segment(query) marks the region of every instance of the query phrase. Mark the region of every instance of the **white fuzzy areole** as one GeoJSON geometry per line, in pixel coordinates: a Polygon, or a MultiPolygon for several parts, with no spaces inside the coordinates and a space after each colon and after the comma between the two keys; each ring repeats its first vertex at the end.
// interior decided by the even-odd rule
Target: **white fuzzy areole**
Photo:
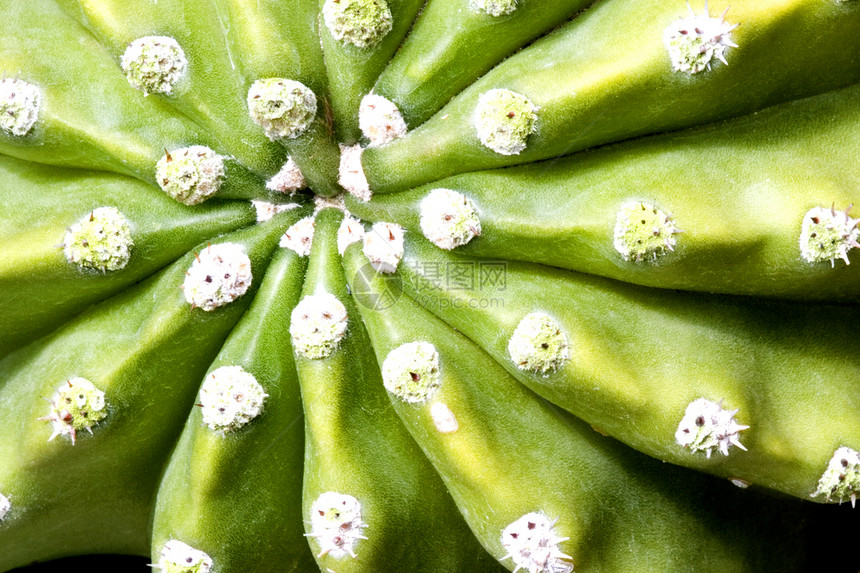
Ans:
{"type": "Polygon", "coordinates": [[[481,234],[481,225],[473,203],[464,194],[445,188],[432,189],[420,204],[420,226],[425,237],[439,247],[446,250],[451,250],[470,241],[481,234]]]}
{"type": "Polygon", "coordinates": [[[0,493],[0,524],[3,521],[11,508],[11,503],[8,497],[0,493]]]}
{"type": "Polygon", "coordinates": [[[473,10],[485,13],[493,17],[497,17],[511,14],[517,9],[517,0],[470,0],[470,5],[473,10]]]}
{"type": "Polygon", "coordinates": [[[150,565],[156,569],[161,569],[162,573],[209,573],[213,565],[213,560],[209,555],[186,544],[178,540],[172,539],[165,543],[160,553],[159,563],[150,565]]]}
{"type": "Polygon", "coordinates": [[[340,145],[341,152],[338,183],[348,192],[360,200],[365,202],[369,201],[372,195],[369,185],[365,175],[361,160],[363,149],[360,145],[348,146],[340,145]]]}
{"type": "Polygon", "coordinates": [[[441,385],[441,379],[439,371],[439,356],[435,348],[431,343],[421,341],[406,343],[389,352],[382,365],[382,375],[385,388],[390,392],[406,402],[413,403],[422,403],[427,401],[441,385]]]}
{"type": "Polygon", "coordinates": [[[121,57],[120,64],[130,84],[136,89],[143,91],[145,96],[151,93],[170,94],[185,73],[188,63],[183,50],[176,40],[170,37],[162,36],[145,36],[131,42],[121,57]]]}
{"type": "Polygon", "coordinates": [[[385,222],[377,222],[365,234],[363,240],[363,252],[368,259],[371,265],[377,272],[386,273],[394,273],[403,257],[404,251],[403,228],[396,224],[385,222]]]}
{"type": "Polygon", "coordinates": [[[297,353],[309,359],[319,359],[327,357],[335,351],[344,337],[347,329],[348,319],[347,310],[341,301],[331,293],[325,292],[320,292],[316,294],[305,296],[293,310],[291,314],[290,332],[294,348],[297,353]]]}
{"type": "Polygon", "coordinates": [[[358,48],[370,48],[379,43],[382,39],[393,28],[392,14],[386,0],[325,0],[322,9],[323,20],[332,37],[341,42],[351,44],[358,48]]]}
{"type": "Polygon", "coordinates": [[[233,301],[246,293],[252,282],[251,262],[241,245],[227,242],[209,246],[198,253],[187,273],[182,287],[187,302],[195,307],[210,311],[233,301]]]}
{"type": "Polygon", "coordinates": [[[853,248],[860,248],[860,229],[858,225],[860,219],[854,219],[849,216],[850,205],[844,212],[837,211],[833,208],[816,207],[809,210],[804,216],[799,241],[801,255],[806,262],[813,263],[829,261],[833,269],[837,258],[842,259],[846,265],[850,264],[848,253],[853,248]]]}
{"type": "Polygon", "coordinates": [[[363,240],[365,233],[362,223],[357,219],[346,213],[340,225],[337,234],[338,253],[342,256],[349,245],[363,240]]]}
{"type": "Polygon", "coordinates": [[[190,147],[175,149],[168,152],[156,163],[156,181],[163,191],[176,200],[187,205],[196,205],[206,200],[218,191],[225,177],[224,158],[206,146],[195,145],[190,147]]]}
{"type": "Polygon", "coordinates": [[[403,117],[396,105],[386,98],[375,94],[369,94],[363,97],[359,109],[359,126],[363,134],[369,141],[368,147],[378,147],[405,135],[407,131],[407,126],[403,117]]]}
{"type": "Polygon", "coordinates": [[[559,536],[555,530],[555,521],[551,521],[541,512],[532,512],[525,515],[508,525],[502,532],[502,545],[508,553],[500,560],[511,559],[518,570],[523,569],[531,573],[570,573],[573,569],[573,565],[565,560],[573,558],[562,552],[559,545],[570,538],[559,536]]]}
{"type": "Polygon", "coordinates": [[[292,194],[306,186],[306,181],[299,167],[290,156],[287,161],[281,168],[277,174],[267,181],[266,188],[274,192],[286,194],[292,194]]]}
{"type": "Polygon", "coordinates": [[[213,432],[222,433],[234,431],[249,423],[261,413],[265,399],[268,395],[253,375],[237,365],[220,367],[209,374],[205,379],[199,394],[199,398],[203,421],[213,432]]]}
{"type": "Polygon", "coordinates": [[[290,249],[298,255],[304,257],[309,256],[311,252],[315,227],[315,216],[308,216],[298,221],[286,230],[279,242],[279,246],[290,249]]]}
{"type": "Polygon", "coordinates": [[[262,127],[266,136],[271,140],[297,138],[309,128],[315,116],[318,103],[316,96],[312,90],[300,82],[283,78],[268,78],[255,81],[249,89],[246,99],[250,116],[255,123],[262,127]]]}
{"type": "Polygon", "coordinates": [[[820,479],[817,488],[810,496],[815,497],[824,495],[826,500],[830,501],[835,498],[841,503],[847,498],[851,501],[852,507],[855,506],[857,494],[860,490],[860,453],[848,447],[842,446],[835,451],[820,479]]]}
{"type": "Polygon", "coordinates": [[[675,235],[681,233],[670,216],[650,203],[642,201],[628,201],[622,205],[617,214],[613,237],[613,246],[625,261],[631,261],[656,260],[660,257],[674,250],[676,242],[675,235]]]}
{"type": "Polygon", "coordinates": [[[42,104],[42,97],[41,90],[35,85],[22,80],[11,78],[4,78],[0,83],[0,130],[12,136],[21,137],[27,135],[36,123],[42,104]]]}
{"type": "Polygon", "coordinates": [[[92,428],[107,416],[105,393],[97,388],[90,380],[80,377],[74,377],[60,384],[49,401],[51,405],[49,414],[37,420],[50,422],[52,426],[52,433],[48,439],[50,441],[61,435],[68,435],[71,439],[71,444],[75,445],[77,432],[81,430],[86,430],[92,434],[92,428]]]}
{"type": "Polygon", "coordinates": [[[569,344],[567,336],[558,321],[547,314],[542,312],[532,312],[524,317],[517,326],[512,334],[508,344],[508,352],[513,362],[522,370],[544,373],[556,370],[569,358],[569,344]]]}
{"type": "Polygon", "coordinates": [[[63,252],[67,260],[81,268],[104,272],[120,270],[126,266],[130,260],[133,243],[129,221],[119,210],[113,207],[99,207],[83,217],[66,232],[63,241],[63,252]]]}
{"type": "Polygon", "coordinates": [[[297,203],[277,204],[260,200],[250,200],[255,209],[257,215],[256,219],[258,223],[269,221],[277,214],[302,207],[297,203]]]}
{"type": "Polygon", "coordinates": [[[366,540],[361,531],[368,525],[362,521],[361,505],[357,499],[350,495],[330,491],[320,495],[312,505],[310,515],[311,533],[305,535],[316,539],[320,549],[318,557],[329,556],[338,559],[348,556],[356,558],[355,547],[359,540],[366,540]]]}
{"type": "Polygon", "coordinates": [[[482,145],[501,155],[517,155],[526,149],[529,136],[537,131],[537,124],[539,107],[523,94],[506,89],[497,88],[488,90],[479,96],[475,112],[474,125],[477,135],[482,145]]]}
{"type": "Polygon", "coordinates": [[[728,8],[718,18],[709,16],[706,2],[703,14],[697,16],[688,2],[687,6],[691,16],[677,20],[664,29],[663,40],[671,61],[673,71],[695,74],[705,70],[710,71],[714,59],[720,60],[723,64],[728,65],[725,55],[729,48],[738,48],[731,38],[731,33],[739,25],[726,23],[725,18],[728,8]]]}
{"type": "Polygon", "coordinates": [[[451,409],[445,404],[441,402],[436,402],[431,405],[430,413],[435,427],[440,433],[447,434],[456,432],[459,428],[459,423],[451,409]]]}
{"type": "Polygon", "coordinates": [[[739,442],[739,432],[750,427],[741,425],[735,420],[735,416],[739,410],[724,410],[721,402],[714,402],[701,397],[689,404],[675,434],[676,442],[681,446],[694,452],[706,452],[706,458],[710,458],[712,451],[717,448],[723,455],[728,455],[731,446],[736,446],[745,451],[748,449],[739,442]]]}

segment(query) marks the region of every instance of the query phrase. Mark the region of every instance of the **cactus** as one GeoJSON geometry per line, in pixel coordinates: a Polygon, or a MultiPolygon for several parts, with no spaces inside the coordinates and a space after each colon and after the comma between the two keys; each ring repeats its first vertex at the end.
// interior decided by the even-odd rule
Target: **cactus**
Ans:
{"type": "Polygon", "coordinates": [[[852,508],[860,491],[860,366],[857,339],[860,231],[857,153],[860,4],[837,0],[711,2],[620,0],[158,0],[33,0],[0,4],[0,208],[0,572],[71,556],[128,555],[165,572],[386,571],[560,573],[598,571],[806,571],[834,555],[856,571],[856,555],[838,553],[858,531],[852,508]]]}

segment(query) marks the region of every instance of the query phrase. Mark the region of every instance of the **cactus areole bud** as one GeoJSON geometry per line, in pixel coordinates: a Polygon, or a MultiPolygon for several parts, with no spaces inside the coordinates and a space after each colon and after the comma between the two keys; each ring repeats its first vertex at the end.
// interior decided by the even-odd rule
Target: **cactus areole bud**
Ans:
{"type": "Polygon", "coordinates": [[[80,377],[75,377],[59,385],[50,401],[51,407],[48,415],[38,419],[52,423],[53,432],[48,440],[52,440],[59,435],[68,435],[74,445],[77,432],[84,429],[92,433],[92,427],[104,419],[107,415],[105,397],[105,393],[96,388],[91,381],[80,377]]]}
{"type": "Polygon", "coordinates": [[[382,368],[382,375],[385,388],[390,392],[406,402],[415,403],[425,403],[441,385],[439,369],[439,356],[434,346],[427,342],[411,342],[402,345],[389,353],[383,363],[382,368]]]}
{"type": "Polygon", "coordinates": [[[840,503],[846,499],[850,499],[853,508],[855,504],[857,494],[860,489],[860,453],[848,447],[840,447],[834,453],[819,481],[817,489],[813,492],[812,497],[825,496],[827,501],[838,499],[840,503]]]}
{"type": "Polygon", "coordinates": [[[722,403],[713,402],[704,398],[700,398],[690,403],[687,407],[675,435],[676,440],[679,445],[694,452],[704,452],[709,459],[712,452],[716,448],[724,455],[728,455],[730,447],[734,445],[745,451],[747,450],[739,441],[739,432],[750,427],[738,424],[734,417],[739,410],[730,411],[723,409],[722,403]]]}
{"type": "Polygon", "coordinates": [[[525,96],[507,89],[492,89],[483,93],[479,98],[474,121],[477,135],[483,145],[501,155],[515,155],[521,153],[526,147],[527,139],[536,129],[538,107],[525,96]]]}
{"type": "Polygon", "coordinates": [[[481,225],[473,204],[471,200],[461,193],[449,189],[439,188],[431,191],[422,201],[420,207],[420,226],[425,237],[439,247],[443,249],[450,250],[467,243],[481,234],[481,225]]]}
{"type": "Polygon", "coordinates": [[[660,256],[674,250],[676,242],[674,235],[681,232],[667,214],[650,204],[645,202],[634,201],[624,204],[618,213],[614,233],[614,247],[626,261],[656,260],[660,256]]]}
{"type": "Polygon", "coordinates": [[[0,83],[0,130],[10,135],[20,137],[27,135],[37,121],[41,106],[41,91],[34,85],[18,79],[4,78],[0,83]]]}
{"type": "Polygon", "coordinates": [[[223,366],[207,375],[199,394],[200,405],[202,412],[203,422],[213,431],[221,434],[237,430],[248,423],[260,414],[267,395],[254,376],[246,371],[240,366],[223,366]]]}
{"type": "Polygon", "coordinates": [[[270,220],[276,215],[289,210],[300,208],[302,206],[298,203],[276,204],[260,200],[250,200],[253,206],[257,215],[256,219],[258,223],[261,223],[270,220]]]}
{"type": "Polygon", "coordinates": [[[404,251],[403,229],[398,224],[383,222],[377,222],[365,234],[363,240],[363,252],[369,261],[374,270],[381,273],[394,273],[403,257],[404,251]]]}
{"type": "Polygon", "coordinates": [[[348,318],[346,307],[333,295],[326,292],[320,292],[303,298],[291,313],[290,332],[294,348],[297,353],[309,359],[321,359],[330,355],[337,349],[347,330],[348,318]]]}
{"type": "Polygon", "coordinates": [[[359,109],[359,126],[363,134],[369,141],[369,147],[376,147],[389,142],[406,134],[407,128],[404,118],[394,103],[384,97],[373,94],[368,94],[362,99],[359,109]]]}
{"type": "Polygon", "coordinates": [[[156,168],[156,181],[163,191],[176,200],[187,205],[195,205],[201,203],[216,193],[219,189],[225,177],[223,158],[208,147],[195,145],[170,151],[165,151],[165,155],[158,161],[156,168]]]}
{"type": "Polygon", "coordinates": [[[309,216],[300,220],[287,229],[279,242],[280,247],[287,248],[291,250],[301,257],[305,257],[310,255],[312,246],[315,226],[315,216],[309,216]]]}
{"type": "Polygon", "coordinates": [[[162,36],[148,36],[137,39],[129,45],[120,59],[121,66],[130,84],[136,89],[143,91],[145,95],[152,93],[170,94],[187,69],[188,62],[181,47],[173,38],[162,36]]]}
{"type": "Polygon", "coordinates": [[[341,256],[344,254],[347,247],[352,244],[363,240],[365,232],[362,223],[357,219],[348,214],[344,216],[338,229],[337,238],[338,251],[341,256]]]}
{"type": "Polygon", "coordinates": [[[573,565],[564,559],[572,559],[560,550],[559,545],[570,538],[560,537],[554,529],[555,522],[551,521],[541,513],[533,512],[525,515],[508,525],[502,532],[502,545],[508,553],[500,560],[511,559],[518,570],[522,569],[530,573],[570,573],[573,569],[573,565]]]}
{"type": "Polygon", "coordinates": [[[473,10],[483,12],[493,17],[497,17],[513,13],[517,7],[517,0],[470,0],[470,5],[473,10]]]}
{"type": "Polygon", "coordinates": [[[347,556],[356,557],[355,546],[359,540],[368,539],[361,534],[367,524],[362,521],[361,505],[357,499],[350,495],[333,492],[325,492],[319,496],[312,505],[310,517],[311,531],[307,536],[317,539],[320,549],[319,557],[327,555],[337,559],[347,556]]]}
{"type": "Polygon", "coordinates": [[[157,564],[152,565],[153,567],[161,570],[161,573],[209,573],[213,565],[213,561],[209,555],[190,546],[178,540],[169,540],[163,547],[157,564]]]}
{"type": "Polygon", "coordinates": [[[842,259],[846,264],[850,264],[848,257],[850,249],[859,247],[860,231],[858,227],[860,220],[851,218],[848,214],[850,207],[844,212],[838,212],[831,208],[815,207],[806,213],[803,220],[800,237],[800,249],[803,259],[810,263],[829,261],[833,267],[837,258],[842,259]]]}
{"type": "Polygon", "coordinates": [[[187,272],[182,288],[187,302],[193,306],[208,312],[233,301],[246,293],[252,282],[251,262],[241,245],[230,243],[222,243],[209,246],[196,255],[195,259],[187,272]]]}
{"type": "Polygon", "coordinates": [[[63,252],[68,261],[83,269],[89,269],[103,272],[119,270],[126,266],[130,259],[133,242],[128,220],[115,207],[100,207],[85,216],[68,230],[63,239],[63,252]]]}
{"type": "Polygon", "coordinates": [[[326,26],[335,39],[344,43],[348,43],[360,48],[368,48],[374,46],[391,30],[393,25],[391,12],[385,0],[326,0],[323,6],[323,18],[326,26]]]}
{"type": "Polygon", "coordinates": [[[365,175],[361,160],[363,149],[360,145],[348,146],[342,146],[339,170],[339,176],[338,183],[349,193],[362,201],[368,201],[371,197],[372,193],[365,175]]]}
{"type": "Polygon", "coordinates": [[[664,31],[664,44],[669,54],[673,70],[693,74],[706,70],[710,70],[713,60],[717,59],[727,65],[725,54],[729,48],[739,47],[731,40],[731,32],[739,26],[725,22],[726,9],[720,17],[711,17],[706,6],[703,14],[697,16],[689,5],[690,16],[673,22],[664,31]]]}
{"type": "Polygon", "coordinates": [[[295,161],[290,157],[277,174],[267,181],[266,188],[277,193],[291,194],[305,187],[306,183],[304,177],[295,161]]]}
{"type": "Polygon", "coordinates": [[[513,362],[522,370],[544,373],[556,370],[569,358],[569,345],[567,337],[561,326],[556,320],[545,313],[535,312],[527,315],[522,319],[514,331],[508,343],[508,352],[513,362]]]}
{"type": "Polygon", "coordinates": [[[254,122],[262,127],[267,137],[271,140],[286,138],[293,139],[304,133],[311,124],[316,114],[317,98],[311,89],[297,81],[280,78],[269,78],[255,81],[248,92],[247,101],[250,115],[254,122]]]}
{"type": "Polygon", "coordinates": [[[9,499],[4,495],[0,493],[0,523],[2,523],[11,508],[11,503],[9,499]]]}

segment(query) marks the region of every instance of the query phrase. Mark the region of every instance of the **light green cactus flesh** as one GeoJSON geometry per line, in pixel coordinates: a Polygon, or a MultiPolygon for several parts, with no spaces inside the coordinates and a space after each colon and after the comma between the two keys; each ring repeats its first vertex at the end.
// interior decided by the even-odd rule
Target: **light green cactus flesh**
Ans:
{"type": "Polygon", "coordinates": [[[680,0],[287,0],[256,2],[241,0],[9,0],[0,8],[0,570],[33,573],[78,565],[94,570],[109,553],[114,571],[150,566],[163,573],[389,573],[771,571],[858,570],[856,501],[860,488],[860,222],[852,208],[860,203],[860,2],[830,0],[680,0]]]}

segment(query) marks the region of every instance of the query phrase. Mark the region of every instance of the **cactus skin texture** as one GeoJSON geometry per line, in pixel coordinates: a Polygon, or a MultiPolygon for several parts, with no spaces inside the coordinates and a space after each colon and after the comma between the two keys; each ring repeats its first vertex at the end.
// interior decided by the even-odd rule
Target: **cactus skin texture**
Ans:
{"type": "Polygon", "coordinates": [[[415,570],[424,573],[752,572],[857,571],[860,447],[860,177],[860,3],[848,0],[650,0],[32,0],[0,2],[0,496],[0,572],[28,573],[109,564],[170,573],[383,573],[415,570]]]}

